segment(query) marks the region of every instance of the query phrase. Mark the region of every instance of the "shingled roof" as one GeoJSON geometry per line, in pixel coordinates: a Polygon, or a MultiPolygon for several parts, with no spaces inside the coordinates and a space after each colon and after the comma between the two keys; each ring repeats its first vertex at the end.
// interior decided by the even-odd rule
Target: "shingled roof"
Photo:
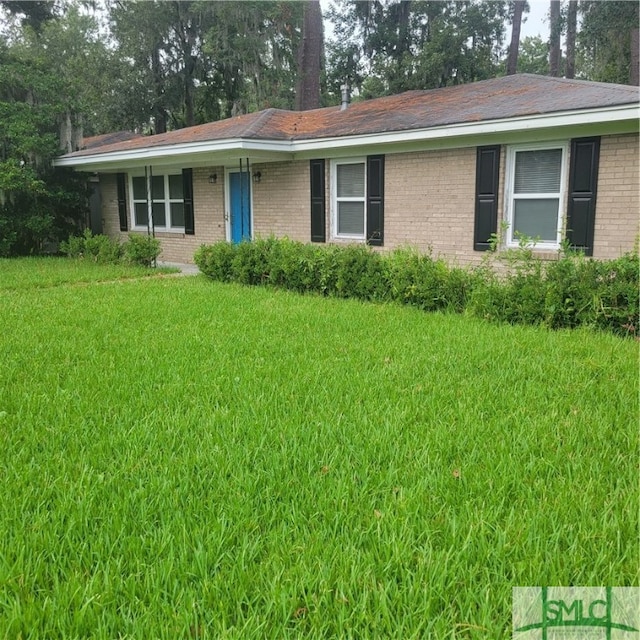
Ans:
{"type": "Polygon", "coordinates": [[[143,137],[141,134],[130,131],[121,131],[110,133],[87,137],[83,137],[81,149],[94,149],[98,147],[109,145],[137,138],[143,137]]]}
{"type": "Polygon", "coordinates": [[[277,141],[296,141],[414,130],[531,116],[638,104],[639,89],[631,86],[554,78],[529,74],[518,74],[474,83],[436,89],[410,91],[398,95],[352,103],[346,110],[336,107],[324,108],[300,112],[271,109],[156,135],[135,138],[81,150],[63,157],[67,158],[193,143],[234,139],[277,141]]]}

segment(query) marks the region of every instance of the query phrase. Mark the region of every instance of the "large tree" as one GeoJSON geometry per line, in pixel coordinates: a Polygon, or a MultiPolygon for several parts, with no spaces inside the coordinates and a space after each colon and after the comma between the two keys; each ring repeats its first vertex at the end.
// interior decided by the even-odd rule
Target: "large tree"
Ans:
{"type": "Polygon", "coordinates": [[[549,43],[549,75],[553,77],[557,77],[561,75],[561,41],[562,29],[561,6],[560,0],[551,0],[549,12],[549,28],[550,32],[549,43]]]}
{"type": "Polygon", "coordinates": [[[301,40],[298,47],[297,62],[296,109],[301,110],[313,109],[320,106],[321,85],[321,73],[323,68],[324,40],[322,18],[322,13],[319,0],[304,0],[304,14],[301,40]]]}
{"type": "Polygon", "coordinates": [[[583,1],[578,4],[583,21],[578,36],[578,51],[582,75],[598,81],[625,83],[633,82],[634,74],[634,66],[632,60],[636,60],[636,75],[637,73],[637,43],[634,44],[634,31],[638,29],[639,15],[639,3],[618,0],[600,1],[583,1]]]}
{"type": "Polygon", "coordinates": [[[541,75],[548,75],[548,65],[549,47],[548,42],[544,41],[540,36],[528,36],[521,40],[518,62],[518,71],[521,73],[529,73],[541,75]]]}
{"type": "Polygon", "coordinates": [[[76,175],[51,169],[51,159],[62,151],[76,150],[81,142],[83,117],[100,107],[96,78],[109,53],[98,39],[96,26],[90,17],[81,14],[71,5],[65,12],[37,24],[15,11],[14,18],[5,13],[4,17],[11,27],[11,37],[0,43],[0,254],[33,252],[42,248],[47,240],[61,240],[85,213],[86,193],[83,180],[76,175]]]}
{"type": "Polygon", "coordinates": [[[566,54],[565,77],[570,78],[575,78],[576,41],[577,29],[577,20],[578,4],[577,0],[570,0],[568,4],[566,30],[566,54]]]}
{"type": "Polygon", "coordinates": [[[514,0],[511,23],[512,25],[512,35],[508,53],[507,64],[507,75],[512,75],[517,73],[517,66],[520,43],[520,33],[523,13],[528,6],[526,0],[514,0]]]}
{"type": "Polygon", "coordinates": [[[335,34],[330,46],[330,84],[335,95],[339,95],[338,88],[346,76],[363,97],[396,93],[407,89],[428,88],[474,81],[492,77],[498,72],[509,2],[482,2],[478,0],[430,2],[418,1],[385,2],[381,0],[368,0],[361,2],[348,1],[333,10],[331,16],[335,24],[335,34]]]}

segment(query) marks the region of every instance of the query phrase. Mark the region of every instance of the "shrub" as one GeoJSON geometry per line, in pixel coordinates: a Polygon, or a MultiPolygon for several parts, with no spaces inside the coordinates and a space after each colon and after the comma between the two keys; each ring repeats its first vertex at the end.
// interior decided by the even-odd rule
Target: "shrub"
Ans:
{"type": "Polygon", "coordinates": [[[424,310],[437,310],[444,309],[461,312],[464,308],[471,281],[470,273],[461,268],[451,268],[442,260],[433,260],[430,254],[423,254],[413,249],[406,248],[393,251],[387,258],[389,289],[391,298],[400,303],[412,305],[424,310]]]}
{"type": "Polygon", "coordinates": [[[91,230],[87,230],[83,236],[70,236],[67,241],[62,241],[59,248],[61,253],[71,258],[80,258],[84,257],[85,251],[85,238],[88,231],[89,235],[91,230]]]}
{"type": "Polygon", "coordinates": [[[75,258],[85,258],[90,259],[99,264],[112,264],[117,263],[121,260],[123,253],[123,246],[116,240],[104,235],[93,235],[91,231],[87,228],[82,236],[72,236],[66,241],[60,242],[60,251],[70,257],[75,258]]]}
{"type": "Polygon", "coordinates": [[[427,310],[463,311],[491,321],[525,324],[542,324],[552,328],[587,326],[608,330],[623,335],[638,335],[638,253],[630,253],[616,260],[600,261],[566,253],[555,261],[547,262],[538,259],[524,240],[520,248],[502,253],[497,258],[505,265],[499,271],[487,260],[474,269],[452,268],[443,261],[410,249],[402,249],[384,254],[362,245],[320,246],[271,237],[234,245],[224,242],[201,246],[194,256],[196,264],[205,275],[217,280],[280,287],[303,293],[316,292],[325,295],[366,300],[393,301],[427,310]]]}
{"type": "Polygon", "coordinates": [[[337,252],[336,261],[337,275],[335,285],[335,292],[339,297],[354,298],[365,300],[383,300],[388,297],[387,275],[386,268],[380,253],[366,246],[358,245],[347,245],[337,252]]]}
{"type": "Polygon", "coordinates": [[[194,261],[200,271],[215,280],[226,282],[231,281],[233,272],[232,266],[235,253],[235,247],[238,246],[227,242],[219,242],[212,245],[201,245],[194,255],[194,261]]]}
{"type": "Polygon", "coordinates": [[[92,258],[96,262],[102,264],[110,264],[117,263],[121,260],[123,253],[123,245],[118,241],[103,235],[97,235],[86,238],[85,242],[85,252],[87,256],[92,258]]]}
{"type": "Polygon", "coordinates": [[[258,239],[252,242],[250,241],[244,241],[238,244],[235,249],[235,253],[232,263],[232,276],[234,281],[242,284],[253,285],[266,284],[268,277],[268,263],[269,241],[258,239]]]}
{"type": "Polygon", "coordinates": [[[161,252],[160,240],[146,235],[136,234],[129,234],[129,240],[123,245],[124,249],[124,256],[129,263],[144,266],[151,267],[161,252]]]}
{"type": "Polygon", "coordinates": [[[268,284],[303,293],[321,290],[320,268],[321,256],[321,248],[284,238],[276,241],[272,240],[269,253],[268,272],[268,284]]]}

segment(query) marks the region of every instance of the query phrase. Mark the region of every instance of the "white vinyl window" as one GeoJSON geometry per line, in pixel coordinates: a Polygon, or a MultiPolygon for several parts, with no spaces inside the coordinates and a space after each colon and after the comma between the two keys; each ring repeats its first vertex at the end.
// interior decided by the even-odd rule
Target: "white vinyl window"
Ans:
{"type": "Polygon", "coordinates": [[[351,159],[349,160],[332,162],[332,203],[334,236],[340,238],[365,239],[366,229],[365,213],[366,209],[366,159],[351,159]]]}
{"type": "Polygon", "coordinates": [[[506,196],[507,200],[506,212],[508,225],[507,238],[507,246],[517,246],[522,235],[537,242],[535,247],[545,249],[557,249],[561,241],[564,214],[563,209],[567,151],[566,144],[550,144],[544,146],[510,147],[508,154],[508,167],[506,196]]]}
{"type": "MultiPolygon", "coordinates": [[[[185,221],[184,212],[183,178],[181,173],[173,175],[154,175],[151,180],[151,187],[153,223],[156,230],[175,231],[184,232],[185,221]]],[[[131,181],[133,224],[134,228],[147,228],[149,224],[146,181],[145,176],[132,176],[131,181]]]]}

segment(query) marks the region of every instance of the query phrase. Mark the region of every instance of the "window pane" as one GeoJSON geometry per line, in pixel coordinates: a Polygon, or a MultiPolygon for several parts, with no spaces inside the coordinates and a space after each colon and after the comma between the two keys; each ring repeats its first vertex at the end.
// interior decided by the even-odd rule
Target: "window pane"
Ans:
{"type": "Polygon", "coordinates": [[[546,199],[534,200],[518,199],[514,201],[514,235],[516,231],[533,239],[539,237],[541,241],[553,242],[557,241],[559,199],[546,199]]]}
{"type": "Polygon", "coordinates": [[[166,218],[165,207],[164,202],[157,203],[153,202],[153,221],[155,227],[162,227],[166,226],[166,218]]]}
{"type": "Polygon", "coordinates": [[[338,234],[359,235],[364,235],[364,203],[360,202],[338,202],[338,234]]]}
{"type": "Polygon", "coordinates": [[[170,205],[171,211],[171,227],[184,227],[184,205],[181,203],[173,203],[170,205]]]}
{"type": "Polygon", "coordinates": [[[152,196],[153,200],[164,200],[164,176],[152,176],[152,196]]]}
{"type": "Polygon", "coordinates": [[[183,199],[183,180],[182,175],[168,175],[169,181],[169,187],[170,199],[183,199]]]}
{"type": "Polygon", "coordinates": [[[146,200],[146,196],[145,177],[132,177],[133,192],[133,196],[134,200],[146,200]]]}
{"type": "Polygon", "coordinates": [[[337,197],[364,197],[365,166],[364,163],[337,165],[337,197]]]}
{"type": "Polygon", "coordinates": [[[147,226],[148,222],[147,206],[146,202],[144,203],[134,203],[135,219],[135,226],[147,226]]]}
{"type": "Polygon", "coordinates": [[[516,153],[515,180],[514,190],[516,194],[523,193],[558,193],[560,189],[560,182],[562,158],[562,149],[549,149],[547,150],[521,151],[516,153]]]}

